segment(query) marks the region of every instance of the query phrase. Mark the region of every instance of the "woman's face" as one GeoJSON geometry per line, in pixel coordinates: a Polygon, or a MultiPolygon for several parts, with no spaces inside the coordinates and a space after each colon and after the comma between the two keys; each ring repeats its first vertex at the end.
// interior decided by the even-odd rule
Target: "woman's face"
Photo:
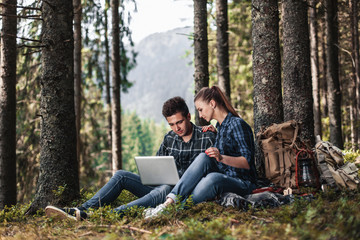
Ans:
{"type": "Polygon", "coordinates": [[[206,102],[201,99],[195,101],[195,106],[199,113],[199,117],[202,118],[208,122],[213,119],[214,109],[214,100],[209,101],[211,102],[206,102]]]}

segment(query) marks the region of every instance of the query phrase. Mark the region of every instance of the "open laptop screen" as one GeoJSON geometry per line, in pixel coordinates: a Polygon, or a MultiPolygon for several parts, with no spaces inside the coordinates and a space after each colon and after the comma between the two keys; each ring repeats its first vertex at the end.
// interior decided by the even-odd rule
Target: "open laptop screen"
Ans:
{"type": "Polygon", "coordinates": [[[142,184],[147,185],[160,185],[164,184],[171,185],[175,185],[179,181],[179,177],[175,162],[173,156],[136,156],[135,160],[141,180],[142,184]]]}

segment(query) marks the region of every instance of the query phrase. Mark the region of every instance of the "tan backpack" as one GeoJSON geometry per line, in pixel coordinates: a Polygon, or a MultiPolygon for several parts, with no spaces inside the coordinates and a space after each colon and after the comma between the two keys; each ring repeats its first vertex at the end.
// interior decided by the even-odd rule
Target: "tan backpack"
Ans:
{"type": "Polygon", "coordinates": [[[267,179],[268,179],[276,186],[282,187],[286,189],[291,188],[296,188],[296,149],[295,147],[298,140],[298,136],[300,129],[299,123],[294,120],[292,120],[279,124],[273,124],[257,133],[257,140],[262,150],[264,157],[265,174],[267,179]]]}
{"type": "Polygon", "coordinates": [[[338,187],[341,189],[349,189],[354,190],[358,188],[360,184],[360,180],[358,174],[358,169],[355,164],[350,162],[344,163],[344,160],[342,151],[331,143],[326,141],[322,141],[318,135],[317,138],[315,148],[316,154],[317,166],[320,173],[321,182],[331,187],[338,187]]]}

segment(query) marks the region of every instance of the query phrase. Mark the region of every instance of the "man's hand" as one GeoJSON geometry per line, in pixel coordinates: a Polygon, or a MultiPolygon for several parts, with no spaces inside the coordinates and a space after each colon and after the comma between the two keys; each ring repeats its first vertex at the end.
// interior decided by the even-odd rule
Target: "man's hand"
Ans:
{"type": "Polygon", "coordinates": [[[224,159],[223,158],[218,149],[214,147],[211,147],[206,150],[205,149],[205,153],[210,157],[213,157],[214,158],[218,161],[220,162],[224,159]]]}
{"type": "Polygon", "coordinates": [[[203,132],[211,131],[215,133],[217,133],[217,130],[216,129],[213,125],[209,124],[211,125],[203,126],[202,129],[203,132]]]}

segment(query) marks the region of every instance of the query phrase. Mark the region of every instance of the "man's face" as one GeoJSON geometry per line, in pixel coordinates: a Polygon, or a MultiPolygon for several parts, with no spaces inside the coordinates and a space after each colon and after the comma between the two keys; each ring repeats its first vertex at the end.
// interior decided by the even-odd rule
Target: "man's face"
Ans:
{"type": "Polygon", "coordinates": [[[185,117],[179,112],[175,114],[168,117],[166,117],[166,119],[169,125],[174,132],[181,137],[187,136],[193,133],[192,132],[192,131],[190,119],[191,117],[189,113],[187,117],[185,117]]]}

